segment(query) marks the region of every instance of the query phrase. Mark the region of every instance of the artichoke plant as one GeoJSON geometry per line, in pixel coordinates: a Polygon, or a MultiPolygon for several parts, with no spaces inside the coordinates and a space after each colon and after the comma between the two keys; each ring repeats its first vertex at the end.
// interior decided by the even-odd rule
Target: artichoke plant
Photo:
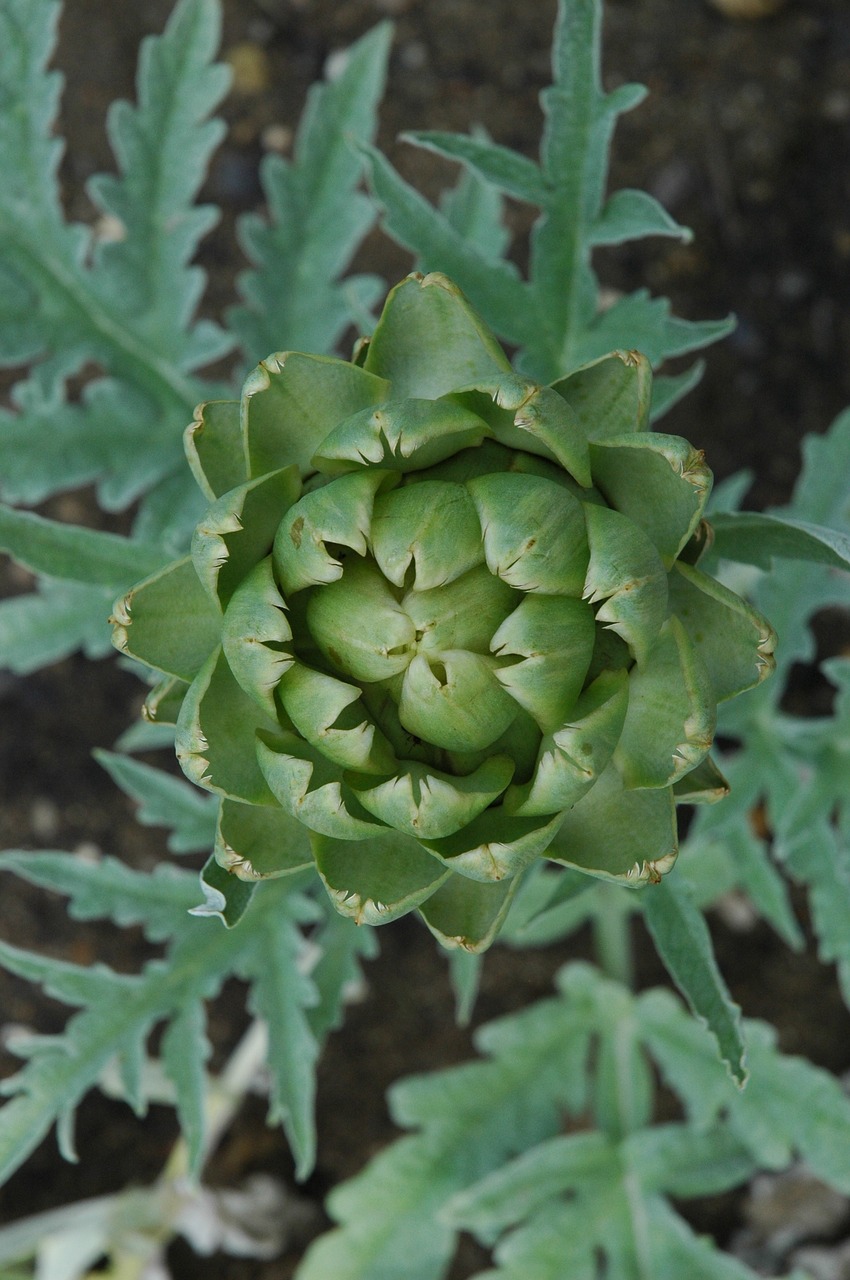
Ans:
{"type": "Polygon", "coordinates": [[[210,504],[195,533],[190,555],[136,586],[115,608],[115,644],[163,675],[145,704],[150,718],[176,722],[177,755],[188,777],[222,797],[215,858],[243,880],[283,874],[314,865],[339,911],[378,924],[415,908],[444,942],[480,951],[493,939],[523,871],[540,858],[632,885],[659,879],[677,857],[675,802],[719,799],[726,785],[710,757],[717,703],[759,682],[772,668],[773,631],[747,603],[696,566],[711,533],[702,515],[712,479],[702,454],[680,438],[647,430],[651,371],[638,353],[615,351],[544,388],[514,372],[503,350],[454,284],[437,273],[410,276],[391,292],[371,340],[361,344],[352,361],[291,352],[271,356],[247,379],[241,401],[203,404],[185,437],[190,465],[210,504]]]}

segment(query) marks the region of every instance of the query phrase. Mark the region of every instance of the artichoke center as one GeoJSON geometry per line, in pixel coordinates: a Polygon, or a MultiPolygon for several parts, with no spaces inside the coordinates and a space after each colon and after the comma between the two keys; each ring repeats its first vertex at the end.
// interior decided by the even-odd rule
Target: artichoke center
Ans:
{"type": "MultiPolygon", "coordinates": [[[[530,713],[542,733],[548,732],[568,701],[576,696],[588,668],[593,629],[591,609],[580,599],[589,555],[581,505],[570,493],[543,476],[504,473],[482,474],[459,482],[419,474],[396,486],[375,490],[369,515],[363,514],[362,536],[334,546],[334,579],[315,580],[309,588],[304,617],[307,632],[329,674],[359,687],[369,705],[387,708],[398,732],[424,749],[459,754],[487,751],[505,735],[520,713],[530,713]]],[[[329,511],[338,506],[334,486],[354,483],[349,475],[319,491],[329,511]]]]}
{"type": "Polygon", "coordinates": [[[522,600],[522,594],[489,569],[485,561],[480,522],[466,487],[452,483],[425,480],[377,496],[366,555],[345,554],[339,579],[312,587],[306,609],[307,629],[333,674],[389,695],[403,730],[425,744],[448,751],[479,751],[489,746],[503,734],[518,713],[518,705],[500,684],[495,671],[511,660],[492,653],[493,636],[522,600]]]}

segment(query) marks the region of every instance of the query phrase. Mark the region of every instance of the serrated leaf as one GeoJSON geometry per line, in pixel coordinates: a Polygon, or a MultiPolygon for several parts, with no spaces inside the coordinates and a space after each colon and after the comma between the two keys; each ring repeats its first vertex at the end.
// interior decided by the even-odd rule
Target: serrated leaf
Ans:
{"type": "MultiPolygon", "coordinates": [[[[0,1111],[0,1177],[6,1177],[28,1157],[54,1121],[71,1116],[80,1099],[99,1079],[112,1058],[134,1055],[155,1024],[182,1016],[195,1020],[196,1038],[202,1033],[196,1015],[188,1011],[215,996],[224,980],[234,973],[256,980],[274,956],[274,976],[262,978],[280,988],[282,1005],[287,1008],[286,1031],[291,1034],[301,1007],[311,993],[296,967],[301,945],[294,927],[287,926],[285,944],[273,942],[282,922],[302,920],[305,908],[291,903],[280,881],[263,886],[254,896],[251,926],[225,931],[217,921],[192,920],[181,910],[183,926],[176,934],[165,959],[150,962],[139,976],[118,975],[102,966],[94,969],[49,959],[0,943],[0,961],[11,971],[38,982],[63,1001],[86,1006],[68,1022],[64,1035],[32,1040],[26,1049],[27,1062],[15,1077],[4,1082],[3,1090],[11,1099],[0,1111]]],[[[109,914],[118,900],[125,905],[127,917],[141,914],[137,881],[149,879],[136,874],[128,895],[126,877],[134,875],[123,868],[117,887],[111,883],[111,870],[94,894],[76,880],[70,888],[81,913],[101,914],[104,903],[111,900],[109,914]]],[[[310,1120],[303,1100],[308,1097],[311,1057],[302,1057],[298,1092],[299,1158],[309,1151],[310,1120]]],[[[49,870],[43,880],[65,890],[68,855],[61,855],[67,865],[49,870]]],[[[29,855],[33,865],[24,866],[27,854],[11,858],[32,878],[39,855],[29,855]]],[[[195,1085],[184,1080],[186,1114],[195,1108],[188,1098],[195,1085]]],[[[196,886],[195,876],[179,873],[181,895],[188,881],[196,886]]],[[[195,887],[189,901],[198,899],[195,887]]]]}
{"type": "Polygon", "coordinates": [[[669,357],[686,354],[706,346],[726,336],[733,330],[735,322],[733,317],[715,321],[688,321],[672,315],[669,300],[662,298],[652,298],[647,290],[640,289],[620,299],[587,323],[576,339],[572,358],[575,363],[586,362],[600,357],[613,349],[637,345],[654,366],[669,357]]]}
{"type": "MultiPolygon", "coordinates": [[[[206,175],[207,160],[224,135],[224,123],[209,118],[229,88],[230,74],[225,66],[212,64],[219,44],[221,13],[217,0],[183,0],[175,6],[163,36],[146,38],[141,47],[137,80],[138,106],[116,101],[108,113],[108,133],[119,167],[119,175],[98,175],[89,182],[90,194],[103,210],[119,220],[123,235],[97,248],[94,265],[103,298],[131,311],[139,309],[143,330],[181,367],[187,345],[185,331],[203,286],[203,273],[187,265],[200,240],[218,217],[215,209],[192,205],[206,175]]],[[[212,343],[202,362],[194,352],[192,363],[206,362],[226,352],[229,342],[204,329],[204,343],[212,343]]]]}
{"type": "Polygon", "coordinates": [[[312,1245],[298,1272],[299,1280],[373,1280],[380,1275],[404,1275],[407,1280],[436,1280],[443,1275],[454,1246],[454,1232],[439,1219],[440,1209],[457,1190],[503,1163],[507,1155],[558,1131],[561,1109],[576,1110],[582,1106],[583,1065],[588,1046],[588,1027],[584,1010],[571,1009],[558,1000],[547,1000],[478,1032],[477,1044],[491,1060],[404,1081],[392,1090],[391,1105],[396,1123],[421,1128],[422,1133],[404,1138],[379,1155],[359,1177],[334,1191],[329,1202],[330,1213],[344,1224],[312,1245]]]}
{"type": "MultiPolygon", "coordinates": [[[[645,1159],[644,1142],[660,1131],[644,1131],[618,1145],[593,1132],[561,1136],[538,1146],[451,1200],[445,1215],[456,1225],[472,1231],[485,1244],[497,1242],[494,1250],[495,1268],[480,1275],[479,1280],[562,1280],[595,1280],[603,1266],[605,1277],[613,1280],[682,1280],[683,1276],[729,1280],[755,1280],[755,1274],[724,1257],[711,1242],[700,1240],[654,1189],[652,1162],[645,1159]]],[[[696,1158],[713,1156],[714,1136],[685,1134],[696,1158]]],[[[726,1161],[738,1182],[752,1169],[751,1161],[726,1161]]]]}
{"type": "Polygon", "coordinates": [[[340,284],[339,277],[374,220],[374,208],[356,189],[363,163],[350,143],[371,141],[376,127],[376,106],[383,88],[392,29],[384,22],[348,50],[343,68],[334,81],[313,87],[297,136],[293,162],[269,156],[261,173],[271,219],[269,223],[252,214],[241,219],[240,232],[245,251],[257,268],[242,275],[239,286],[247,304],[230,311],[229,318],[252,363],[274,351],[295,349],[323,353],[331,351],[351,319],[354,299],[368,283],[365,277],[355,277],[340,284]]]}
{"type": "MultiPolygon", "coordinates": [[[[545,383],[615,348],[640,348],[653,362],[703,346],[730,331],[731,321],[691,323],[671,317],[669,303],[639,291],[601,312],[598,283],[590,262],[593,246],[651,234],[688,236],[648,193],[629,190],[617,191],[605,201],[609,148],[617,116],[635,106],[645,94],[640,86],[624,85],[608,95],[602,90],[600,68],[601,5],[595,0],[560,0],[553,47],[553,84],[541,95],[546,118],[540,164],[486,138],[429,131],[406,134],[407,140],[460,163],[481,182],[516,199],[541,206],[542,214],[531,231],[530,280],[525,284],[479,240],[464,242],[454,221],[435,209],[398,175],[378,152],[369,151],[372,191],[385,212],[385,226],[392,237],[415,254],[423,271],[438,270],[451,274],[496,334],[519,347],[518,368],[545,383]]],[[[688,390],[699,375],[697,370],[661,383],[656,416],[688,390]]]]}
{"type": "MultiPolygon", "coordinates": [[[[118,989],[126,998],[137,986],[140,980],[134,975],[115,974],[104,965],[82,966],[30,952],[0,941],[0,964],[9,971],[32,982],[40,984],[48,995],[69,1005],[76,1006],[99,1005],[118,989]]],[[[4,1082],[0,1091],[5,1093],[14,1092],[15,1080],[4,1082]]],[[[47,1045],[54,1043],[53,1038],[45,1038],[47,1045]]],[[[61,1108],[66,1100],[56,1100],[61,1108]]]]}
{"type": "MultiPolygon", "coordinates": [[[[850,934],[847,924],[850,913],[850,842],[842,838],[822,819],[816,828],[808,832],[808,838],[797,842],[785,855],[787,865],[793,877],[807,886],[813,927],[817,935],[819,958],[826,963],[835,963],[838,977],[845,1004],[850,1008],[850,934]]],[[[823,796],[824,812],[828,812],[828,797],[823,796]]]]}
{"type": "Polygon", "coordinates": [[[698,1133],[722,1121],[760,1168],[783,1169],[796,1154],[804,1158],[818,1177],[845,1193],[850,1177],[847,1153],[850,1138],[850,1102],[836,1078],[803,1059],[778,1052],[775,1031],[765,1023],[748,1020],[745,1025],[750,1072],[746,1089],[734,1089],[714,1053],[711,1038],[705,1029],[687,1015],[670,994],[656,989],[638,998],[640,1019],[646,1044],[665,1079],[683,1101],[698,1133]]]}
{"type": "MultiPolygon", "coordinates": [[[[5,100],[21,107],[1,114],[0,165],[8,177],[0,194],[0,268],[19,307],[14,320],[21,336],[13,349],[0,339],[0,353],[18,361],[45,354],[38,371],[40,399],[32,393],[23,408],[36,432],[32,442],[50,449],[44,406],[56,407],[80,445],[87,478],[112,477],[112,500],[136,495],[140,476],[151,482],[177,466],[186,411],[201,398],[202,385],[191,376],[192,370],[222,355],[229,343],[206,322],[191,326],[204,276],[186,264],[210,224],[209,211],[191,208],[211,150],[220,137],[220,127],[204,119],[226,90],[226,72],[209,64],[219,34],[216,0],[180,0],[163,36],[146,40],[140,61],[138,109],[117,103],[109,119],[119,163],[119,176],[92,180],[92,196],[122,227],[121,239],[111,244],[94,243],[86,228],[65,224],[55,176],[60,145],[51,132],[62,78],[42,71],[51,52],[58,4],[10,0],[0,20],[0,45],[9,52],[2,81],[5,100]],[[63,382],[87,360],[111,371],[108,383],[88,389],[76,412],[64,405],[63,382]],[[116,449],[114,423],[102,410],[103,394],[120,395],[123,387],[131,429],[125,454],[116,449]],[[145,422],[138,421],[140,404],[146,404],[145,422]]],[[[41,468],[41,488],[68,486],[49,461],[41,468]]]]}
{"type": "Polygon", "coordinates": [[[206,1021],[201,1003],[188,1001],[172,1020],[163,1036],[161,1048],[162,1065],[175,1090],[176,1108],[183,1137],[187,1145],[189,1171],[195,1177],[199,1176],[204,1151],[206,1079],[204,1065],[211,1055],[211,1047],[206,1035],[206,1021]]]}
{"type": "Polygon", "coordinates": [[[126,794],[139,803],[138,820],[145,825],[169,827],[168,848],[176,854],[209,850],[214,842],[218,804],[215,799],[200,792],[183,781],[161,770],[131,759],[122,754],[96,751],[94,756],[126,794]]]}
{"type": "Polygon", "coordinates": [[[104,857],[93,863],[73,854],[47,850],[32,852],[9,850],[0,854],[0,869],[10,870],[31,883],[70,896],[69,914],[78,919],[110,919],[123,926],[142,924],[151,940],[160,940],[178,933],[186,926],[186,914],[197,900],[196,875],[168,865],[159,866],[150,876],[133,870],[112,857],[104,857]]]}
{"type": "Polygon", "coordinates": [[[366,984],[360,961],[376,958],[379,950],[377,931],[367,925],[358,925],[351,919],[338,913],[328,903],[324,923],[311,940],[318,950],[318,958],[310,974],[317,998],[316,1003],[309,1008],[307,1016],[314,1036],[321,1043],[328,1033],[341,1025],[346,1001],[358,995],[366,984]]]}
{"type": "Polygon", "coordinates": [[[504,202],[498,188],[468,168],[463,168],[455,186],[443,192],[440,202],[440,209],[450,224],[464,240],[473,245],[486,259],[499,260],[504,256],[510,240],[510,233],[504,219],[504,202]]]}
{"type": "Polygon", "coordinates": [[[563,1275],[595,1280],[601,1270],[616,1280],[682,1280],[682,1276],[754,1280],[753,1273],[696,1236],[665,1199],[666,1192],[680,1198],[726,1191],[747,1181],[757,1167],[784,1168],[796,1154],[813,1161],[819,1177],[841,1189],[850,1173],[846,1157],[850,1104],[837,1081],[802,1060],[777,1053],[774,1034],[761,1023],[746,1024],[753,1057],[753,1077],[746,1091],[737,1089],[716,1054],[712,1036],[682,1009],[670,992],[656,990],[635,998],[586,966],[572,964],[558,979],[567,1000],[589,1012],[591,1025],[615,1025],[625,1016],[653,1055],[665,1080],[683,1097],[688,1118],[683,1122],[614,1133],[570,1130],[532,1144],[519,1155],[456,1193],[438,1213],[442,1222],[472,1231],[494,1253],[495,1267],[482,1274],[481,1280],[562,1280],[563,1275]]]}
{"type": "Polygon", "coordinates": [[[102,479],[99,497],[108,510],[121,509],[162,476],[162,459],[151,449],[150,428],[156,413],[155,402],[143,392],[117,380],[104,377],[86,384],[78,403],[68,403],[62,385],[44,386],[38,376],[16,385],[11,396],[16,412],[0,411],[3,463],[0,490],[5,501],[35,505],[53,494],[102,479]],[[115,430],[116,421],[122,423],[120,432],[115,430]]]}
{"type": "Polygon", "coordinates": [[[703,909],[715,903],[721,895],[736,888],[747,894],[754,908],[793,951],[803,951],[805,938],[794,912],[788,883],[772,860],[766,841],[757,837],[750,827],[748,814],[745,807],[716,827],[713,822],[714,814],[705,809],[698,815],[680,855],[679,871],[685,876],[694,894],[695,903],[703,909]]]}
{"type": "Polygon", "coordinates": [[[756,1160],[728,1127],[719,1126],[701,1130],[684,1122],[647,1127],[629,1137],[625,1144],[628,1162],[640,1172],[640,1179],[646,1190],[661,1191],[682,1199],[720,1193],[747,1180],[756,1168],[756,1160]]]}
{"type": "MultiPolygon", "coordinates": [[[[820,608],[846,605],[848,588],[846,575],[825,568],[816,569],[804,562],[786,561],[781,564],[781,571],[759,576],[756,584],[755,603],[771,619],[780,639],[778,654],[781,673],[787,672],[793,661],[810,661],[815,650],[808,620],[820,608]]],[[[824,436],[808,436],[802,444],[803,466],[790,503],[786,507],[772,510],[769,514],[784,520],[789,519],[837,531],[846,536],[850,535],[850,488],[847,478],[850,473],[850,412],[845,412],[836,419],[824,436]]],[[[780,681],[773,681],[772,697],[778,703],[783,688],[780,681]]]]}
{"type": "Polygon", "coordinates": [[[426,272],[440,269],[452,278],[498,334],[507,341],[522,344],[532,341],[536,326],[533,300],[512,264],[487,258],[473,245],[466,243],[447,219],[398,175],[378,150],[364,149],[369,161],[370,181],[374,196],[383,209],[386,229],[397,241],[417,255],[420,269],[426,272]]]}
{"type": "Polygon", "coordinates": [[[668,878],[645,889],[642,901],[645,919],[660,956],[677,986],[687,1000],[694,1014],[708,1026],[716,1040],[719,1051],[733,1078],[742,1086],[748,1078],[744,1062],[745,1050],[740,1021],[740,1010],[732,1001],[717,965],[707,925],[682,884],[672,884],[668,878]]]}
{"type": "Polygon", "coordinates": [[[751,1045],[751,1084],[731,1110],[733,1122],[740,1135],[748,1141],[763,1165],[776,1168],[787,1163],[791,1152],[800,1154],[814,1174],[846,1195],[850,1190],[850,1163],[846,1154],[850,1148],[850,1103],[840,1081],[826,1071],[799,1057],[779,1053],[776,1048],[776,1032],[765,1024],[747,1022],[748,1038],[751,1045]]]}
{"type": "MultiPolygon", "coordinates": [[[[729,803],[734,807],[739,796],[752,807],[759,804],[774,841],[774,853],[794,877],[807,885],[813,922],[822,959],[836,962],[844,998],[850,1003],[850,958],[846,923],[850,900],[850,797],[847,781],[846,754],[850,731],[850,683],[846,659],[836,658],[823,665],[824,676],[837,688],[832,716],[796,717],[780,704],[793,664],[811,662],[815,651],[810,619],[820,608],[847,607],[847,573],[830,565],[782,559],[769,574],[729,565],[729,570],[773,623],[778,634],[777,677],[722,711],[719,732],[738,737],[744,743],[738,780],[729,803]]],[[[839,416],[825,435],[807,438],[803,445],[804,467],[789,506],[770,513],[772,517],[808,531],[814,526],[846,540],[850,533],[850,412],[839,416]]]]}
{"type": "Polygon", "coordinates": [[[313,1169],[316,1141],[313,1115],[315,1088],[315,1068],[320,1048],[310,1024],[310,1009],[317,1004],[317,992],[310,978],[303,973],[300,961],[303,944],[297,925],[299,919],[315,918],[315,908],[303,899],[284,899],[276,914],[265,913],[255,925],[251,938],[252,944],[240,959],[239,973],[251,981],[250,1008],[267,1022],[269,1041],[268,1067],[271,1079],[270,1121],[282,1122],[291,1146],[298,1178],[306,1178],[313,1169]]]}
{"type": "Polygon", "coordinates": [[[469,1190],[453,1198],[444,1215],[451,1221],[470,1227],[482,1238],[531,1216],[552,1198],[575,1192],[580,1186],[582,1198],[594,1196],[604,1200],[620,1180],[621,1171],[616,1144],[597,1131],[557,1137],[538,1144],[503,1168],[491,1174],[469,1190]]]}

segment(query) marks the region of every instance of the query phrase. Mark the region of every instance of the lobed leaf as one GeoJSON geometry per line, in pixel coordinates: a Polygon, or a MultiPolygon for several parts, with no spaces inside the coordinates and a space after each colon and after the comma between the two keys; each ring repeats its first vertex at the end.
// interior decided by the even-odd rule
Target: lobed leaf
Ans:
{"type": "Polygon", "coordinates": [[[352,919],[341,915],[329,904],[323,905],[326,912],[324,922],[318,926],[311,940],[320,954],[310,974],[318,1000],[308,1009],[307,1016],[314,1036],[321,1042],[329,1031],[337,1029],[341,1025],[345,1002],[364,988],[364,978],[360,962],[376,958],[379,948],[377,931],[366,925],[357,925],[352,919]]]}
{"type": "Polygon", "coordinates": [[[254,921],[249,944],[239,959],[238,972],[251,983],[250,1008],[267,1022],[269,1039],[268,1067],[271,1079],[270,1122],[282,1122],[289,1140],[299,1179],[308,1176],[314,1166],[316,1145],[314,1119],[315,1071],[320,1045],[311,1025],[310,1012],[318,1003],[317,991],[311,979],[302,970],[301,960],[303,941],[297,925],[302,919],[315,919],[316,909],[304,900],[282,897],[275,912],[266,911],[254,921]]]}
{"type": "Polygon", "coordinates": [[[158,940],[181,934],[186,929],[186,914],[197,900],[196,876],[168,865],[159,866],[151,875],[135,871],[112,857],[104,857],[93,863],[75,855],[56,851],[41,850],[36,853],[12,850],[0,853],[0,870],[10,870],[29,882],[70,897],[69,913],[77,919],[110,919],[123,926],[141,924],[151,939],[158,940]]]}
{"type": "Polygon", "coordinates": [[[560,1110],[580,1108],[584,1056],[587,1050],[587,1029],[583,1013],[550,999],[478,1032],[478,1044],[490,1060],[406,1081],[394,1088],[390,1101],[396,1123],[422,1128],[418,1135],[405,1137],[378,1156],[362,1175],[332,1192],[328,1209],[342,1225],[312,1245],[298,1272],[299,1280],[323,1280],[331,1274],[339,1280],[372,1280],[379,1275],[404,1275],[411,1280],[435,1280],[443,1275],[454,1248],[454,1232],[441,1218],[441,1208],[456,1191],[489,1170],[499,1167],[510,1153],[557,1131],[560,1110]]]}
{"type": "Polygon", "coordinates": [[[36,7],[13,0],[0,19],[0,45],[13,53],[5,60],[0,101],[0,164],[9,178],[0,194],[0,273],[8,284],[0,358],[5,362],[41,361],[32,384],[16,394],[18,415],[4,418],[13,445],[25,438],[28,444],[27,478],[17,478],[14,464],[3,492],[21,497],[21,487],[45,494],[92,478],[103,482],[106,505],[123,505],[180,465],[180,435],[190,406],[202,398],[202,385],[192,375],[197,367],[223,355],[230,342],[208,323],[193,324],[193,314],[204,279],[201,272],[186,265],[211,222],[210,211],[191,207],[222,128],[205,119],[226,90],[226,72],[209,64],[218,39],[219,11],[216,0],[180,0],[163,35],[144,43],[139,74],[139,107],[117,104],[110,115],[110,130],[119,163],[119,176],[92,180],[92,196],[118,223],[121,237],[113,243],[98,242],[85,228],[65,223],[55,176],[60,144],[51,136],[61,81],[56,73],[43,74],[52,49],[58,4],[39,0],[36,7]],[[88,360],[109,371],[109,377],[92,382],[77,405],[68,405],[64,381],[88,360]],[[111,404],[124,403],[127,425],[126,448],[117,448],[111,404]],[[74,458],[67,472],[59,467],[63,452],[74,458]],[[56,449],[57,425],[63,439],[56,449]]]}
{"type": "Polygon", "coordinates": [[[693,237],[689,229],[679,225],[653,197],[640,190],[622,189],[613,193],[604,204],[590,231],[590,240],[595,245],[616,245],[631,240],[653,235],[674,237],[688,243],[693,237]]]}
{"type": "Polygon", "coordinates": [[[728,1128],[758,1168],[783,1169],[796,1154],[804,1158],[818,1177],[846,1193],[850,1172],[846,1156],[850,1134],[850,1102],[836,1078],[803,1059],[778,1052],[775,1032],[766,1023],[746,1021],[750,1076],[745,1090],[734,1089],[714,1051],[710,1034],[687,1014],[670,994],[657,989],[638,997],[645,1041],[668,1085],[678,1094],[698,1132],[720,1122],[728,1128]]]}
{"type": "Polygon", "coordinates": [[[202,1066],[206,1053],[202,1008],[231,974],[241,975],[262,988],[256,1003],[278,1022],[271,1027],[274,1112],[283,1115],[302,1174],[311,1159],[312,1038],[301,1010],[313,1000],[312,984],[300,973],[302,938],[296,926],[313,913],[297,896],[290,898],[281,880],[260,887],[251,903],[251,922],[225,932],[217,920],[187,922],[186,907],[197,901],[196,877],[170,869],[155,876],[143,876],[107,859],[93,868],[66,854],[6,854],[4,864],[30,879],[71,894],[74,912],[85,917],[109,916],[123,923],[143,922],[154,938],[173,937],[165,958],[150,962],[138,976],[119,975],[102,966],[93,969],[66,963],[0,944],[0,961],[12,972],[42,984],[48,992],[83,1009],[69,1021],[62,1036],[38,1039],[18,1048],[28,1059],[21,1071],[2,1086],[11,1099],[0,1111],[0,1176],[9,1176],[29,1155],[54,1122],[71,1116],[80,1100],[116,1056],[123,1065],[124,1090],[142,1111],[146,1102],[140,1065],[145,1041],[157,1023],[178,1024],[167,1043],[165,1067],[177,1091],[179,1111],[189,1128],[188,1138],[196,1157],[202,1149],[200,1132],[202,1066]],[[192,1064],[178,1062],[178,1043],[186,1051],[184,1035],[191,1035],[195,1046],[192,1064]]]}
{"type": "Polygon", "coordinates": [[[510,240],[510,233],[504,221],[504,201],[497,186],[470,169],[461,169],[458,181],[454,187],[446,190],[441,197],[440,209],[452,227],[485,258],[496,261],[503,259],[510,240]]]}
{"type": "MultiPolygon", "coordinates": [[[[539,164],[487,138],[424,130],[403,135],[405,140],[462,164],[466,173],[493,192],[539,206],[542,212],[531,233],[530,279],[526,283],[481,240],[464,234],[464,225],[435,208],[410,187],[377,151],[368,151],[372,192],[384,211],[384,225],[391,236],[414,253],[422,271],[441,270],[451,274],[496,333],[519,348],[518,367],[545,383],[616,348],[640,347],[653,364],[705,345],[730,332],[731,321],[691,323],[671,317],[669,303],[638,290],[603,312],[591,259],[593,247],[648,235],[691,237],[647,193],[627,189],[606,195],[609,148],[617,116],[638,104],[645,91],[630,84],[608,94],[601,88],[600,53],[601,6],[594,0],[560,0],[553,47],[553,84],[541,95],[546,119],[539,164]]],[[[698,380],[701,365],[661,382],[654,416],[658,416],[698,380]]]]}
{"type": "Polygon", "coordinates": [[[637,345],[654,366],[666,358],[691,353],[725,337],[733,330],[735,322],[733,317],[715,321],[688,321],[672,315],[669,300],[662,298],[652,298],[646,290],[638,290],[621,298],[606,310],[597,313],[576,337],[572,353],[573,363],[581,363],[596,359],[614,349],[637,345]]]}
{"type": "Polygon", "coordinates": [[[205,1064],[211,1055],[212,1049],[206,1034],[206,1020],[203,1006],[200,1001],[188,1001],[173,1017],[162,1038],[161,1059],[165,1073],[174,1086],[176,1110],[182,1136],[187,1145],[188,1167],[195,1173],[199,1172],[204,1154],[205,1119],[204,1104],[207,1091],[205,1064]]]}
{"type": "Polygon", "coordinates": [[[460,161],[471,172],[507,195],[540,206],[546,203],[550,194],[540,168],[532,161],[518,153],[480,137],[454,134],[436,131],[413,131],[401,135],[400,139],[450,159],[460,161]]]}
{"type": "Polygon", "coordinates": [[[240,221],[241,241],[255,269],[243,274],[239,283],[246,304],[231,310],[228,318],[252,363],[265,357],[271,351],[294,349],[322,353],[331,351],[352,319],[353,312],[375,298],[381,283],[363,276],[338,279],[375,219],[371,202],[357,190],[363,163],[352,144],[369,142],[376,131],[376,107],[382,93],[392,28],[383,22],[350,48],[337,78],[312,88],[297,136],[293,162],[270,156],[263,165],[262,178],[269,210],[269,222],[249,214],[240,221]]]}
{"type": "Polygon", "coordinates": [[[128,796],[139,803],[138,820],[145,825],[169,827],[168,848],[177,854],[208,850],[214,843],[218,805],[214,798],[203,794],[180,779],[122,754],[96,750],[95,757],[128,796]]]}
{"type": "Polygon", "coordinates": [[[475,1040],[489,1060],[403,1081],[391,1094],[395,1121],[419,1129],[381,1152],[360,1175],[331,1194],[330,1211],[343,1224],[312,1246],[297,1274],[300,1280],[331,1275],[347,1280],[403,1273],[418,1280],[436,1280],[447,1273],[457,1230],[471,1231],[495,1253],[488,1280],[561,1280],[564,1275],[595,1280],[604,1259],[605,1275],[622,1279],[680,1280],[683,1275],[730,1280],[753,1280],[755,1274],[695,1235],[666,1199],[668,1192],[682,1198],[721,1192],[745,1182],[757,1167],[782,1168],[797,1154],[813,1161],[820,1177],[842,1189],[849,1175],[846,1157],[850,1103],[828,1074],[780,1053],[764,1024],[748,1024],[754,1071],[746,1091],[737,1088],[719,1059],[712,1035],[689,1016],[670,992],[655,990],[636,997],[587,966],[573,963],[560,973],[560,995],[480,1029],[475,1040]],[[684,1099],[686,1120],[653,1128],[634,1078],[640,1045],[651,1053],[666,1081],[684,1099]],[[607,1096],[598,1114],[605,1130],[576,1129],[554,1118],[553,1106],[570,1116],[586,1108],[585,1079],[590,1075],[607,1096]],[[591,1070],[587,1053],[592,1037],[598,1040],[591,1070]],[[524,1107],[518,1106],[521,1089],[528,1088],[524,1107]]]}
{"type": "MultiPolygon", "coordinates": [[[[751,809],[773,837],[774,852],[791,876],[807,886],[822,959],[836,962],[844,997],[850,1004],[850,961],[846,924],[850,887],[850,795],[847,784],[846,754],[850,727],[850,707],[846,659],[836,658],[822,665],[823,673],[836,690],[830,716],[798,718],[780,706],[792,664],[812,662],[815,647],[809,619],[822,608],[846,609],[848,576],[834,555],[838,550],[842,564],[850,528],[850,413],[843,413],[825,435],[807,439],[803,446],[804,465],[790,504],[763,517],[745,513],[740,517],[744,528],[759,528],[753,540],[761,542],[766,529],[769,547],[806,555],[807,560],[784,560],[770,574],[732,567],[728,570],[777,628],[777,677],[729,708],[724,704],[719,721],[719,732],[742,739],[741,767],[731,774],[732,798],[721,807],[729,819],[746,822],[751,809]]],[[[724,813],[719,811],[700,815],[699,831],[723,837],[724,813]]],[[[758,857],[767,858],[764,843],[758,857]]]]}
{"type": "Polygon", "coordinates": [[[523,344],[532,341],[537,322],[533,300],[513,265],[505,261],[485,257],[475,245],[466,243],[446,217],[401,178],[379,151],[372,148],[365,151],[369,164],[370,183],[374,197],[383,209],[385,227],[398,242],[415,253],[419,269],[426,273],[439,270],[450,276],[497,334],[509,342],[523,344]]]}

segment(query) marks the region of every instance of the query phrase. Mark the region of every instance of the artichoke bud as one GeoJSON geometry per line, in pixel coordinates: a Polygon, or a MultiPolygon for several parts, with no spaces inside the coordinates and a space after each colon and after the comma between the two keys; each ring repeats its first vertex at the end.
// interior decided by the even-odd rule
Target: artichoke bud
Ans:
{"type": "Polygon", "coordinates": [[[501,347],[455,286],[441,274],[414,275],[391,291],[373,337],[353,362],[292,352],[269,357],[247,381],[241,403],[202,405],[185,439],[192,470],[211,503],[186,558],[135,587],[117,610],[116,644],[161,673],[175,709],[180,760],[191,777],[222,797],[227,827],[215,850],[226,866],[259,875],[287,874],[312,858],[336,908],[356,919],[382,923],[415,908],[445,944],[481,951],[494,938],[523,870],[540,857],[629,885],[656,881],[676,858],[675,799],[717,800],[725,785],[710,757],[717,703],[759,682],[772,668],[773,631],[748,604],[695,566],[712,533],[702,515],[712,479],[703,457],[682,439],[648,431],[650,370],[636,352],[614,352],[542,388],[514,373],[501,347]]]}

